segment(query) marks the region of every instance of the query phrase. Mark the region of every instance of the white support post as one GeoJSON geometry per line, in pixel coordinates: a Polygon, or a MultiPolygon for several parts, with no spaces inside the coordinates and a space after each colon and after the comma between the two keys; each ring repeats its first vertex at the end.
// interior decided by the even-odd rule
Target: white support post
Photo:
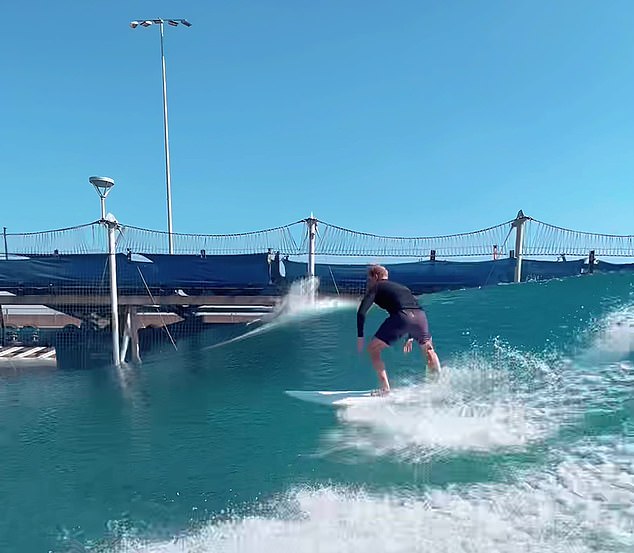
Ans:
{"type": "Polygon", "coordinates": [[[130,341],[130,330],[129,332],[130,324],[130,307],[126,308],[125,321],[123,332],[123,335],[121,340],[120,355],[120,363],[124,365],[130,341]]]}
{"type": "Polygon", "coordinates": [[[524,224],[530,219],[524,215],[522,210],[520,210],[515,220],[513,221],[512,226],[516,228],[516,236],[515,249],[516,263],[514,277],[514,282],[521,282],[521,276],[523,253],[524,229],[524,224]]]}
{"type": "Polygon", "coordinates": [[[131,354],[131,358],[134,363],[141,363],[140,351],[139,342],[139,319],[137,313],[137,307],[135,306],[131,308],[131,347],[132,345],[131,354]]]}
{"type": "Polygon", "coordinates": [[[307,221],[309,237],[309,243],[308,266],[308,277],[311,278],[315,277],[315,249],[317,224],[317,220],[313,216],[311,212],[311,217],[307,221]]]}
{"type": "Polygon", "coordinates": [[[139,348],[138,331],[139,324],[138,326],[137,306],[129,306],[126,315],[126,319],[121,350],[120,359],[121,363],[125,363],[125,358],[127,354],[128,348],[130,345],[132,350],[130,350],[132,362],[139,364],[141,361],[139,348]]]}
{"type": "Polygon", "coordinates": [[[112,356],[113,362],[116,367],[120,366],[119,329],[118,300],[118,296],[116,272],[116,245],[115,232],[118,228],[118,223],[113,215],[109,214],[102,222],[107,226],[108,233],[110,280],[111,312],[112,348],[112,356]]]}
{"type": "Polygon", "coordinates": [[[311,217],[307,220],[309,239],[308,270],[308,288],[310,295],[310,299],[313,303],[315,301],[317,288],[316,281],[315,267],[316,247],[316,243],[317,221],[311,212],[311,217]]]}

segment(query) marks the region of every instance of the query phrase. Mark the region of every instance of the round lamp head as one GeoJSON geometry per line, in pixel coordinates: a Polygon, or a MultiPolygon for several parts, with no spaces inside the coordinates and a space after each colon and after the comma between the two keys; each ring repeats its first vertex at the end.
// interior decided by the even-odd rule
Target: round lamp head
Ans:
{"type": "Polygon", "coordinates": [[[108,177],[92,176],[89,179],[89,181],[94,187],[99,195],[104,199],[108,193],[115,183],[113,179],[108,177]]]}

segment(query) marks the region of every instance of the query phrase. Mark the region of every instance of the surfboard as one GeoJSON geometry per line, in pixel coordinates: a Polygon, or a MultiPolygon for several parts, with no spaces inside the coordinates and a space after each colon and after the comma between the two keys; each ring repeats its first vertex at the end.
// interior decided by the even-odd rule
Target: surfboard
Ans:
{"type": "Polygon", "coordinates": [[[324,405],[341,406],[350,406],[385,399],[385,396],[372,395],[376,394],[376,390],[367,390],[361,391],[357,390],[345,391],[328,391],[306,390],[286,390],[285,393],[290,396],[300,400],[324,405]]]}

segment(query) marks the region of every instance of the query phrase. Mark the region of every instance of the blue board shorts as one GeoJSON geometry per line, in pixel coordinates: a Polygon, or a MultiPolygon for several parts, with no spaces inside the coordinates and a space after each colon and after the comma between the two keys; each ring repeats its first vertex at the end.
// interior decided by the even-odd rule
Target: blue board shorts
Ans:
{"type": "Polygon", "coordinates": [[[421,309],[409,309],[400,311],[391,315],[384,321],[376,332],[375,337],[388,345],[392,344],[407,334],[421,345],[431,340],[427,318],[425,312],[421,309]]]}

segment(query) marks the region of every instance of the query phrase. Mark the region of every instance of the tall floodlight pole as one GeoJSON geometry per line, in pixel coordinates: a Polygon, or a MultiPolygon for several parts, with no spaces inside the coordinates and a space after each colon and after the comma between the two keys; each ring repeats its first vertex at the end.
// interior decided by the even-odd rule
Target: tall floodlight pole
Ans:
{"type": "Polygon", "coordinates": [[[116,273],[116,247],[115,232],[119,225],[113,215],[106,216],[105,207],[105,199],[108,194],[114,185],[114,180],[108,177],[91,176],[88,180],[94,187],[101,199],[101,212],[102,216],[100,222],[107,228],[108,236],[108,252],[110,276],[111,315],[112,353],[113,364],[118,367],[120,363],[119,328],[118,301],[118,295],[116,273]]]}
{"type": "Polygon", "coordinates": [[[167,21],[168,25],[175,27],[181,24],[187,27],[191,27],[191,23],[184,19],[150,19],[146,20],[135,20],[130,23],[132,30],[139,26],[148,27],[155,24],[159,26],[160,32],[160,44],[162,72],[163,108],[164,130],[165,163],[166,169],[167,214],[168,222],[168,233],[169,253],[173,255],[173,236],[172,213],[171,190],[170,158],[169,151],[168,110],[167,105],[166,70],[164,51],[164,25],[167,21]]]}

